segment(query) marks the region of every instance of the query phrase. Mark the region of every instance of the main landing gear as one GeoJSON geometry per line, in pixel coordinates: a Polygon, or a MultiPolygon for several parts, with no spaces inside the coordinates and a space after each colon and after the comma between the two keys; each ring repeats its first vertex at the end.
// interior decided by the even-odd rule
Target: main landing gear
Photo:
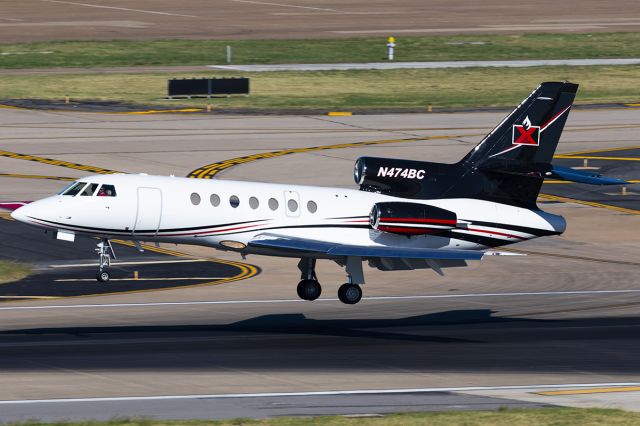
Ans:
{"type": "Polygon", "coordinates": [[[97,248],[95,250],[99,256],[99,269],[96,274],[96,278],[98,282],[107,282],[110,278],[110,274],[108,270],[110,266],[111,257],[116,258],[115,253],[111,244],[109,240],[104,238],[97,244],[97,248]]]}
{"type": "MultiPolygon", "coordinates": [[[[357,304],[362,298],[363,293],[361,287],[357,283],[364,283],[364,278],[362,268],[362,260],[358,257],[348,257],[345,265],[349,279],[349,282],[340,286],[338,292],[338,297],[340,301],[346,304],[357,304]]],[[[316,259],[312,258],[302,258],[297,266],[300,270],[302,279],[297,286],[297,294],[301,299],[310,301],[315,300],[321,295],[322,289],[315,272],[316,259]]]]}
{"type": "Polygon", "coordinates": [[[304,258],[299,261],[298,267],[302,273],[301,276],[302,279],[297,286],[297,294],[302,299],[312,301],[317,299],[321,294],[322,289],[320,284],[317,280],[317,277],[315,273],[315,269],[316,259],[312,258],[304,258]]]}

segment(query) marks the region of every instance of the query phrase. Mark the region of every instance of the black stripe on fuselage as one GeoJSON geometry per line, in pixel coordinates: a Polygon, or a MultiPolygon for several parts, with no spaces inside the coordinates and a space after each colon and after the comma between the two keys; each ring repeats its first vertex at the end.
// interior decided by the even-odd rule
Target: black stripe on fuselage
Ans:
{"type": "MultiPolygon", "coordinates": [[[[456,239],[471,242],[489,247],[494,247],[511,244],[520,241],[510,241],[498,238],[464,233],[455,232],[455,230],[446,230],[437,234],[441,237],[456,239]]],[[[282,229],[328,228],[372,229],[368,224],[317,224],[315,225],[300,225],[271,227],[258,229],[244,230],[215,234],[206,236],[217,236],[241,234],[249,232],[266,231],[282,229]]],[[[32,219],[52,224],[68,230],[76,231],[83,232],[98,234],[112,234],[141,237],[146,236],[162,237],[161,232],[167,232],[167,230],[159,230],[157,235],[141,235],[137,233],[133,234],[129,231],[116,230],[105,228],[95,228],[63,224],[58,222],[49,221],[31,217],[32,219]]],[[[250,221],[234,223],[233,225],[247,223],[260,222],[258,221],[250,221]]],[[[233,224],[226,224],[224,225],[218,225],[215,227],[228,226],[233,224]]],[[[197,227],[200,229],[206,229],[212,227],[197,227]]],[[[176,232],[173,228],[170,232],[176,232]]],[[[491,225],[481,225],[482,226],[493,226],[491,225]]],[[[156,233],[154,231],[145,231],[150,232],[156,233]]],[[[480,225],[480,222],[474,223],[480,225]]],[[[194,229],[192,228],[183,228],[186,229],[194,229]]],[[[195,234],[194,237],[199,237],[195,234]]]]}
{"type": "MultiPolygon", "coordinates": [[[[192,231],[212,228],[217,228],[237,225],[241,225],[259,222],[264,222],[269,219],[265,220],[256,220],[222,224],[218,225],[213,225],[193,227],[183,228],[173,228],[157,230],[136,230],[135,229],[135,234],[150,233],[154,234],[162,232],[177,232],[192,231]]],[[[99,229],[103,232],[126,234],[132,234],[134,230],[112,229],[108,228],[98,228],[75,225],[71,225],[54,221],[50,221],[34,217],[29,217],[32,219],[51,224],[56,225],[76,228],[90,230],[94,230],[99,229]]]]}
{"type": "Polygon", "coordinates": [[[537,237],[553,235],[557,235],[560,234],[556,231],[522,226],[517,225],[505,224],[494,222],[490,222],[470,220],[460,219],[461,220],[470,222],[471,225],[483,226],[496,228],[499,230],[508,230],[526,233],[537,236],[537,237]]]}

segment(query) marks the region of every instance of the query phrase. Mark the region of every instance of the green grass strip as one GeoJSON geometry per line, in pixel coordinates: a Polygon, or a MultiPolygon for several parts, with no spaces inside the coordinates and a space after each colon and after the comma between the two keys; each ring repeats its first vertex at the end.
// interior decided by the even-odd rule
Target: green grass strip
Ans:
{"type": "Polygon", "coordinates": [[[42,426],[46,425],[65,426],[241,426],[336,426],[340,425],[359,426],[447,426],[454,425],[477,426],[542,426],[569,425],[592,426],[628,426],[640,424],[640,413],[635,413],[611,409],[548,408],[544,409],[511,409],[492,411],[462,411],[396,414],[379,417],[346,418],[341,416],[303,417],[282,417],[259,420],[250,419],[170,421],[143,419],[115,419],[108,421],[60,422],[50,423],[40,423],[36,421],[12,423],[16,426],[42,426]]]}
{"type": "MultiPolygon", "coordinates": [[[[369,37],[371,38],[281,40],[238,40],[230,41],[208,40],[104,41],[66,41],[12,44],[0,43],[0,68],[93,67],[201,65],[226,63],[226,45],[233,47],[233,64],[337,63],[346,62],[382,62],[386,56],[386,37],[369,37]]],[[[640,33],[636,32],[620,33],[496,35],[474,35],[397,37],[396,61],[492,60],[593,58],[619,58],[640,57],[640,33]]]]}
{"type": "Polygon", "coordinates": [[[319,111],[373,109],[426,109],[430,103],[436,111],[443,108],[510,107],[518,103],[543,81],[572,81],[581,84],[577,99],[577,103],[640,102],[640,66],[593,66],[580,67],[490,68],[405,70],[241,73],[217,72],[180,74],[176,73],[124,74],[0,75],[0,98],[40,98],[62,100],[66,94],[73,100],[101,100],[131,102],[150,106],[189,107],[203,107],[210,103],[214,110],[229,110],[252,109],[263,110],[292,109],[302,111],[319,111]],[[214,77],[243,75],[251,78],[251,95],[225,98],[178,100],[169,101],[161,99],[167,95],[167,79],[173,77],[192,77],[205,76],[214,77]]]}

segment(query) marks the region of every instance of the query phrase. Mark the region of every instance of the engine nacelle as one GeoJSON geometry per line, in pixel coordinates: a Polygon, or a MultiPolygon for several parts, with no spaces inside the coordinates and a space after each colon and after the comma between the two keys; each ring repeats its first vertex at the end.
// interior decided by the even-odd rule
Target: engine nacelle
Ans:
{"type": "Polygon", "coordinates": [[[370,224],[373,229],[384,232],[408,235],[415,235],[434,234],[455,228],[457,223],[457,216],[454,212],[444,209],[432,206],[415,203],[399,202],[381,202],[374,205],[370,214],[370,224]]]}
{"type": "Polygon", "coordinates": [[[392,193],[396,195],[408,197],[417,194],[421,189],[428,172],[427,167],[430,163],[409,160],[368,157],[360,157],[356,162],[354,168],[354,181],[364,190],[385,193],[392,193]]]}

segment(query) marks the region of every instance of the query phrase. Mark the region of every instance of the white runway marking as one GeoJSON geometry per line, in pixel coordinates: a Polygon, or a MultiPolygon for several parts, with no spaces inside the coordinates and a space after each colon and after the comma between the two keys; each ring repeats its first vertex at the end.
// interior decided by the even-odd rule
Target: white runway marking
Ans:
{"type": "MultiPolygon", "coordinates": [[[[184,263],[207,262],[211,260],[205,259],[186,259],[182,260],[172,260],[150,261],[140,261],[118,262],[113,262],[111,266],[128,265],[140,265],[161,264],[184,263]]],[[[55,268],[60,268],[83,267],[95,267],[96,263],[92,263],[72,264],[50,265],[48,267],[55,268]]]]}
{"type": "MultiPolygon", "coordinates": [[[[110,278],[108,282],[115,281],[170,281],[193,280],[218,280],[225,279],[220,277],[162,277],[154,278],[150,277],[140,278],[129,277],[127,278],[110,278]]],[[[71,278],[67,279],[57,279],[53,281],[58,282],[96,282],[96,278],[79,278],[77,279],[71,278]]]]}
{"type": "MultiPolygon", "coordinates": [[[[265,300],[239,300],[205,301],[161,302],[137,303],[95,304],[28,306],[0,307],[0,311],[45,309],[71,309],[94,308],[118,308],[168,306],[195,305],[218,305],[251,304],[308,303],[300,299],[267,299],[265,300]]],[[[625,290],[591,290],[528,292],[498,293],[447,294],[441,295],[386,296],[378,296],[364,297],[363,300],[379,301],[392,300],[448,299],[465,298],[508,297],[534,297],[553,296],[576,295],[619,294],[640,294],[640,289],[627,289],[625,290]]],[[[321,302],[332,302],[340,300],[336,298],[320,298],[315,301],[316,303],[321,302]]]]}
{"type": "Polygon", "coordinates": [[[538,31],[543,30],[566,31],[574,31],[578,30],[583,31],[601,29],[610,27],[631,26],[639,26],[638,22],[618,22],[614,23],[608,22],[587,22],[589,23],[575,24],[566,23],[550,24],[518,25],[485,25],[477,27],[443,28],[406,28],[384,29],[358,30],[332,30],[327,32],[339,34],[393,34],[416,33],[457,33],[487,31],[491,32],[500,31],[538,31]]]}
{"type": "Polygon", "coordinates": [[[340,12],[334,9],[321,8],[305,6],[286,4],[275,3],[258,1],[254,0],[228,0],[233,2],[253,4],[274,6],[296,8],[313,10],[329,12],[340,12]]]}
{"type": "Polygon", "coordinates": [[[143,13],[159,15],[171,16],[184,17],[196,18],[197,16],[192,15],[178,14],[173,13],[156,11],[135,9],[111,6],[82,3],[60,0],[39,0],[44,2],[64,4],[80,6],[97,8],[118,10],[123,11],[143,13]]]}
{"type": "Polygon", "coordinates": [[[608,387],[639,386],[640,382],[624,382],[620,383],[541,384],[525,385],[487,386],[424,388],[386,389],[338,390],[332,391],[252,393],[218,394],[172,395],[150,396],[99,397],[95,398],[72,398],[25,400],[1,400],[0,405],[20,404],[51,403],[107,402],[126,401],[142,401],[165,400],[241,398],[278,397],[313,396],[358,395],[385,394],[422,393],[441,392],[461,392],[503,390],[532,390],[566,388],[587,388],[608,387]]]}
{"type": "Polygon", "coordinates": [[[614,58],[600,59],[594,58],[592,59],[563,59],[559,60],[551,59],[529,60],[507,60],[485,61],[447,61],[413,62],[356,63],[320,64],[279,64],[275,65],[265,64],[259,65],[255,64],[237,65],[211,65],[206,67],[213,69],[252,72],[298,71],[358,70],[367,70],[374,69],[379,70],[402,69],[433,69],[456,68],[495,67],[517,67],[564,66],[589,66],[612,65],[633,65],[640,64],[640,58],[614,58]]]}

